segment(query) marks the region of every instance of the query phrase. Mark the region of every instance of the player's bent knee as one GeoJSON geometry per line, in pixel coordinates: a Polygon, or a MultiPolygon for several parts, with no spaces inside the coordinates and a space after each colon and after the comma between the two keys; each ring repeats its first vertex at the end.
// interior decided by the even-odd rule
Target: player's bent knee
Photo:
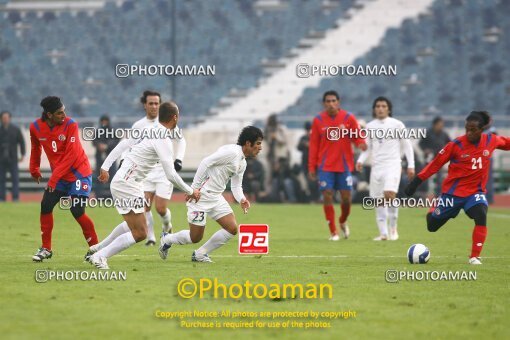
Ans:
{"type": "Polygon", "coordinates": [[[226,232],[227,231],[234,236],[237,235],[238,231],[238,229],[236,225],[235,227],[231,228],[225,228],[226,232]]]}
{"type": "Polygon", "coordinates": [[[468,216],[468,217],[474,220],[476,225],[482,226],[486,226],[487,214],[488,207],[483,204],[479,204],[472,207],[465,212],[468,216]]]}
{"type": "Polygon", "coordinates": [[[131,231],[132,235],[136,242],[140,242],[146,239],[147,235],[147,231],[143,228],[139,228],[135,230],[133,230],[131,231]]]}
{"type": "Polygon", "coordinates": [[[192,243],[197,243],[201,241],[203,237],[203,235],[190,235],[190,236],[192,243]]]}
{"type": "Polygon", "coordinates": [[[166,214],[166,210],[167,210],[166,206],[162,205],[164,206],[156,206],[156,210],[159,215],[161,216],[165,216],[166,214]]]}
{"type": "Polygon", "coordinates": [[[81,206],[74,206],[70,208],[70,210],[74,218],[77,219],[82,216],[85,212],[85,207],[81,206]]]}
{"type": "Polygon", "coordinates": [[[41,202],[41,214],[47,214],[52,212],[54,207],[56,204],[56,203],[53,198],[45,194],[41,202]]]}
{"type": "Polygon", "coordinates": [[[437,219],[432,217],[432,213],[428,213],[427,216],[427,228],[429,232],[435,232],[441,228],[447,221],[449,219],[437,219]]]}

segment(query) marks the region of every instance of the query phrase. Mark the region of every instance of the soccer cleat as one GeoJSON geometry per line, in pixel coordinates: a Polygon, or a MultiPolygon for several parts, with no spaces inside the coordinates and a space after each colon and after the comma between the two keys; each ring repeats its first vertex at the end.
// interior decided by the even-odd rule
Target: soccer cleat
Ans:
{"type": "Polygon", "coordinates": [[[107,263],[107,261],[106,257],[102,257],[92,256],[89,259],[89,263],[90,263],[100,270],[108,270],[110,269],[107,263]]]}
{"type": "Polygon", "coordinates": [[[339,241],[340,239],[339,235],[337,234],[333,234],[335,235],[331,235],[328,240],[331,241],[339,241]]]}
{"type": "Polygon", "coordinates": [[[469,260],[469,264],[476,265],[481,265],[482,263],[480,258],[478,257],[471,257],[469,260]]]}
{"type": "Polygon", "coordinates": [[[194,251],[191,258],[192,262],[204,262],[211,263],[213,262],[207,254],[201,255],[199,255],[194,251]]]}
{"type": "Polygon", "coordinates": [[[32,256],[32,260],[35,262],[41,262],[45,259],[49,259],[52,257],[53,253],[52,251],[42,247],[40,248],[39,248],[37,252],[32,256]]]}
{"type": "Polygon", "coordinates": [[[395,241],[399,239],[399,235],[397,231],[397,229],[395,226],[394,228],[390,228],[389,239],[390,240],[395,241]]]}
{"type": "Polygon", "coordinates": [[[344,224],[340,224],[340,228],[342,232],[343,237],[344,239],[348,239],[350,235],[350,230],[348,225],[346,224],[348,223],[342,223],[344,224]]]}
{"type": "Polygon", "coordinates": [[[93,252],[93,251],[89,249],[85,255],[84,257],[84,261],[86,262],[90,262],[90,257],[96,252],[93,252]]]}
{"type": "Polygon", "coordinates": [[[166,244],[164,240],[164,235],[165,237],[166,233],[162,233],[160,241],[160,246],[158,250],[160,257],[164,260],[166,260],[168,256],[168,252],[171,247],[171,244],[166,244]]]}
{"type": "Polygon", "coordinates": [[[145,246],[154,246],[156,244],[155,240],[148,240],[145,244],[145,246]]]}
{"type": "Polygon", "coordinates": [[[385,235],[381,235],[376,237],[372,240],[375,241],[384,241],[388,240],[387,236],[385,235]]]}

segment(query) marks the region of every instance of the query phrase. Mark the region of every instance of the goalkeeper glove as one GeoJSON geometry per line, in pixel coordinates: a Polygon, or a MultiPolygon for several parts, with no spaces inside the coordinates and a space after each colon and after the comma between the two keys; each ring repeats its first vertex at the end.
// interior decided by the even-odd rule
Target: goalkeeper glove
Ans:
{"type": "Polygon", "coordinates": [[[177,158],[174,162],[174,167],[177,172],[181,170],[182,168],[182,161],[178,159],[177,158]]]}
{"type": "Polygon", "coordinates": [[[412,196],[416,191],[418,187],[423,181],[417,176],[407,185],[407,186],[404,191],[407,196],[412,196]]]}

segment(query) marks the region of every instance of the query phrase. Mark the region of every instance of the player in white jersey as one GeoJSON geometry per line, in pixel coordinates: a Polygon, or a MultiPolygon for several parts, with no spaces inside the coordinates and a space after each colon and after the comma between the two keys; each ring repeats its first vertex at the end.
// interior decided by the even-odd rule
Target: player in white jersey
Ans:
{"type": "MultiPolygon", "coordinates": [[[[173,185],[166,177],[161,164],[157,164],[154,168],[148,175],[143,184],[146,202],[147,202],[145,214],[147,220],[148,232],[146,245],[149,246],[155,245],[154,220],[151,210],[153,202],[162,222],[162,231],[166,233],[170,232],[172,228],[171,219],[171,212],[168,208],[168,204],[171,198],[173,191],[173,185]]],[[[133,124],[132,129],[143,129],[151,127],[158,123],[158,112],[161,100],[161,96],[158,92],[150,91],[145,91],[140,99],[145,108],[146,116],[133,124]]],[[[179,172],[182,168],[182,160],[184,157],[186,146],[186,142],[180,128],[176,125],[172,132],[177,145],[177,149],[175,155],[174,168],[179,172]]]]}
{"type": "Polygon", "coordinates": [[[172,142],[168,137],[168,132],[176,126],[179,115],[178,107],[174,103],[168,102],[162,104],[159,108],[159,123],[150,129],[150,136],[138,139],[127,139],[118,144],[108,156],[101,167],[101,173],[97,180],[105,182],[109,179],[108,170],[115,160],[126,150],[130,149],[123,161],[122,165],[115,175],[110,186],[112,196],[118,211],[123,217],[125,221],[117,226],[107,238],[90,248],[85,258],[99,269],[109,269],[106,259],[145,239],[147,235],[147,223],[144,213],[145,209],[144,202],[143,182],[148,174],[158,162],[162,165],[166,176],[172,183],[187,194],[186,198],[187,202],[193,200],[198,201],[200,197],[199,189],[193,189],[184,182],[174,169],[173,150],[172,142]]]}
{"type": "Polygon", "coordinates": [[[187,202],[189,230],[183,230],[173,234],[166,234],[161,238],[159,252],[162,259],[167,259],[169,249],[172,245],[196,243],[202,240],[206,223],[207,216],[216,221],[223,228],[218,231],[204,244],[192,253],[192,262],[212,262],[208,254],[221,246],[236,235],[238,227],[234,214],[230,206],[222,195],[228,182],[231,181],[231,190],[236,201],[240,203],[242,210],[247,213],[251,203],[246,199],[242,189],[242,179],[247,165],[245,158],[250,157],[257,157],[262,147],[263,134],[261,130],[251,125],[243,129],[238,138],[237,144],[231,144],[220,147],[216,152],[202,160],[194,177],[192,189],[200,189],[201,197],[199,202],[187,202]]]}
{"type": "MultiPolygon", "coordinates": [[[[371,156],[372,162],[370,177],[370,197],[377,198],[394,199],[398,191],[401,175],[402,166],[401,163],[401,155],[405,154],[408,164],[407,174],[410,181],[414,176],[414,155],[412,146],[409,139],[385,138],[380,139],[376,138],[367,138],[368,149],[359,156],[356,166],[357,171],[361,171],[363,163],[371,156]]],[[[400,121],[392,117],[392,104],[390,100],[384,97],[379,97],[374,100],[373,107],[373,116],[375,119],[368,123],[366,127],[367,130],[401,130],[405,129],[405,125],[400,121]]],[[[377,206],[376,209],[376,218],[379,231],[379,236],[373,239],[376,241],[391,240],[398,240],[397,222],[398,218],[398,207],[377,206]]]]}

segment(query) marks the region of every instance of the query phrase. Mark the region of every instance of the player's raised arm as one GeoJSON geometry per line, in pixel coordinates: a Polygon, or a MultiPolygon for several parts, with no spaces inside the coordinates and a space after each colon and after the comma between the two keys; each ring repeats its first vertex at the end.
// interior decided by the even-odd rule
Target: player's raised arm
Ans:
{"type": "Polygon", "coordinates": [[[30,163],[29,168],[31,176],[39,183],[42,177],[40,171],[40,167],[42,147],[38,139],[35,129],[34,122],[30,126],[30,134],[31,146],[30,163]]]}
{"type": "Polygon", "coordinates": [[[194,191],[189,185],[188,186],[175,170],[174,166],[174,162],[172,156],[172,149],[170,145],[169,146],[170,141],[165,139],[155,139],[154,144],[155,150],[159,158],[164,170],[167,177],[169,181],[177,187],[184,192],[189,195],[194,195],[194,191]]]}
{"type": "Polygon", "coordinates": [[[492,136],[496,138],[497,144],[496,149],[506,150],[510,150],[510,137],[501,136],[495,135],[492,136]]]}
{"type": "Polygon", "coordinates": [[[138,141],[135,139],[125,139],[120,142],[117,145],[109,154],[101,166],[101,169],[108,171],[112,165],[117,159],[121,157],[124,152],[126,151],[138,141]]]}
{"type": "Polygon", "coordinates": [[[405,189],[405,193],[409,196],[413,195],[416,190],[421,183],[426,180],[441,169],[443,165],[447,163],[450,159],[455,142],[449,142],[444,148],[440,150],[436,156],[411,182],[405,189]]]}

